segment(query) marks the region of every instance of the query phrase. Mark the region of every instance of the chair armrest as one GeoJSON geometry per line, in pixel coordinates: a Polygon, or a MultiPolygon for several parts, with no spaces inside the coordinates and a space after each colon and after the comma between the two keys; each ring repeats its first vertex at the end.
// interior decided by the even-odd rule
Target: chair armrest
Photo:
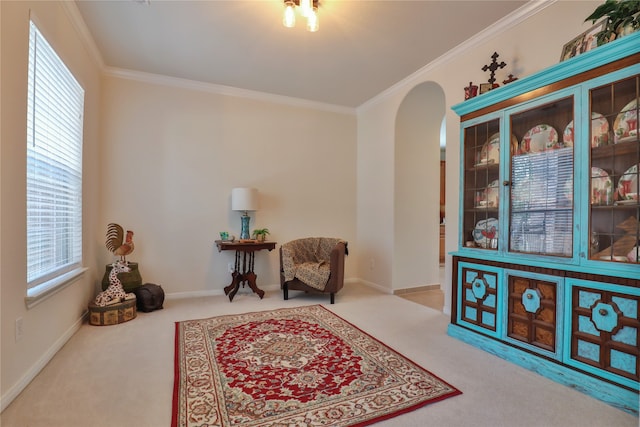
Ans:
{"type": "Polygon", "coordinates": [[[279,252],[279,269],[280,281],[281,289],[283,288],[285,281],[284,276],[284,272],[282,254],[282,248],[280,245],[279,252]]]}
{"type": "Polygon", "coordinates": [[[336,292],[342,288],[344,283],[344,267],[346,251],[346,242],[339,242],[330,253],[330,263],[331,273],[324,292],[336,292]]]}

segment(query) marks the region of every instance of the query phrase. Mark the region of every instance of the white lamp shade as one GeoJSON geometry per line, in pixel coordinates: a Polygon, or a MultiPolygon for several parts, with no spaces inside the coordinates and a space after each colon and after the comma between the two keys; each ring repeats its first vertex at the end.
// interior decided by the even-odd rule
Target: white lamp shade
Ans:
{"type": "Polygon", "coordinates": [[[257,189],[253,188],[233,188],[231,196],[231,205],[232,210],[237,211],[254,211],[258,209],[258,193],[257,189]]]}

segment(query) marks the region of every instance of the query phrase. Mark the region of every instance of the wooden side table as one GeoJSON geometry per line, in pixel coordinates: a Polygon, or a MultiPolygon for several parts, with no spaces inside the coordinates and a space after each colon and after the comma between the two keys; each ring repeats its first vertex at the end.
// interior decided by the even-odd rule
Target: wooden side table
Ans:
{"type": "Polygon", "coordinates": [[[215,243],[219,251],[232,250],[236,251],[235,258],[235,265],[231,284],[224,288],[225,295],[229,296],[231,302],[239,289],[240,284],[248,283],[248,286],[262,299],[264,295],[264,291],[260,290],[256,284],[256,280],[257,276],[254,271],[254,260],[255,252],[265,249],[272,251],[276,247],[276,242],[264,241],[266,242],[251,242],[245,243],[216,240],[215,243]]]}

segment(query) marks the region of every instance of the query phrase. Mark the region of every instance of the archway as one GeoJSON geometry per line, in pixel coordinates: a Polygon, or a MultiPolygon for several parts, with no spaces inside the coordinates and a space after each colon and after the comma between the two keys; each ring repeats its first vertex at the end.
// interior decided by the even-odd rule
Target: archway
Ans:
{"type": "Polygon", "coordinates": [[[440,146],[442,125],[445,115],[445,93],[438,84],[433,82],[424,82],[413,88],[405,97],[399,107],[395,125],[394,166],[394,224],[393,283],[394,290],[439,284],[440,212],[440,168],[441,150],[440,146]]]}

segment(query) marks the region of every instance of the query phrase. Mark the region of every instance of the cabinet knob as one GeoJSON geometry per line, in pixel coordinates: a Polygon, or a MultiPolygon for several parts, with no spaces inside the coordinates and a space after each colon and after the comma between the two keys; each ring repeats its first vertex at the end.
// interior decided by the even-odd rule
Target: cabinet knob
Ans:
{"type": "Polygon", "coordinates": [[[608,313],[606,309],[601,308],[600,310],[599,308],[599,314],[603,316],[607,315],[608,313]]]}
{"type": "Polygon", "coordinates": [[[511,182],[507,180],[503,181],[503,186],[505,186],[506,187],[511,185],[511,182]]]}
{"type": "Polygon", "coordinates": [[[526,296],[527,299],[532,299],[533,297],[534,296],[530,293],[527,293],[526,296]]]}

